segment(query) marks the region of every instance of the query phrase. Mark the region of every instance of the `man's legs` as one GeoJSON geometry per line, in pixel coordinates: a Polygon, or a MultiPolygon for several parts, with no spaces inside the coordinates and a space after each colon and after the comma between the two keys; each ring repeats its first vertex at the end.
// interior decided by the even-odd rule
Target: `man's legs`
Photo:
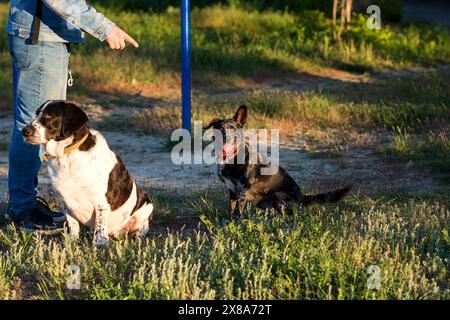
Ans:
{"type": "Polygon", "coordinates": [[[68,63],[70,51],[67,43],[40,42],[36,45],[32,45],[28,40],[13,36],[9,36],[9,47],[10,53],[13,58],[13,87],[14,109],[14,125],[11,145],[9,151],[9,167],[8,184],[10,196],[9,212],[16,216],[36,206],[36,199],[37,175],[40,167],[39,146],[27,144],[23,139],[21,131],[26,124],[34,119],[37,108],[47,100],[66,99],[68,63]]]}

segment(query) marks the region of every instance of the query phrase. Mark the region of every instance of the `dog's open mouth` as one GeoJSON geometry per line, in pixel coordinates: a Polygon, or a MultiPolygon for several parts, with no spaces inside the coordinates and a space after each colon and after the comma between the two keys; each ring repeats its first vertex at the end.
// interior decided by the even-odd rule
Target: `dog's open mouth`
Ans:
{"type": "Polygon", "coordinates": [[[216,154],[223,159],[232,158],[236,157],[238,153],[238,149],[240,148],[234,146],[234,144],[229,144],[225,143],[220,151],[216,151],[216,154]]]}

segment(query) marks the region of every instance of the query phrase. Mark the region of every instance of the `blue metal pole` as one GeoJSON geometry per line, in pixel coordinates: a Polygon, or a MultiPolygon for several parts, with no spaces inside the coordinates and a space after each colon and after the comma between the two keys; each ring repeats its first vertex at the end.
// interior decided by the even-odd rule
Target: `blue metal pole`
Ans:
{"type": "Polygon", "coordinates": [[[182,128],[191,131],[191,82],[190,59],[190,0],[181,0],[181,39],[182,61],[182,128]]]}

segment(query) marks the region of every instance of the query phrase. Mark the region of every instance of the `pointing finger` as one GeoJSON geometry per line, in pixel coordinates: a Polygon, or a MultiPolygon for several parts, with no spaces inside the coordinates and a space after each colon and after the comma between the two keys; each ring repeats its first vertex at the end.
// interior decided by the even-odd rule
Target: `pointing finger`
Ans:
{"type": "Polygon", "coordinates": [[[124,40],[128,42],[136,48],[140,47],[139,46],[139,44],[130,36],[126,33],[124,31],[124,40]]]}

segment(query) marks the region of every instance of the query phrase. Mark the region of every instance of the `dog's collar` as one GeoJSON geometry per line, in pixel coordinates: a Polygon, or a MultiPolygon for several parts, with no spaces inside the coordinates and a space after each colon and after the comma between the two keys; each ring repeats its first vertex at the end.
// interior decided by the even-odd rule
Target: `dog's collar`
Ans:
{"type": "MultiPolygon", "coordinates": [[[[68,146],[64,148],[64,154],[67,154],[77,149],[86,141],[89,136],[90,133],[88,132],[78,141],[74,143],[73,143],[68,146]]],[[[48,161],[51,157],[51,155],[47,153],[46,152],[43,156],[43,160],[46,161],[48,161]]]]}

